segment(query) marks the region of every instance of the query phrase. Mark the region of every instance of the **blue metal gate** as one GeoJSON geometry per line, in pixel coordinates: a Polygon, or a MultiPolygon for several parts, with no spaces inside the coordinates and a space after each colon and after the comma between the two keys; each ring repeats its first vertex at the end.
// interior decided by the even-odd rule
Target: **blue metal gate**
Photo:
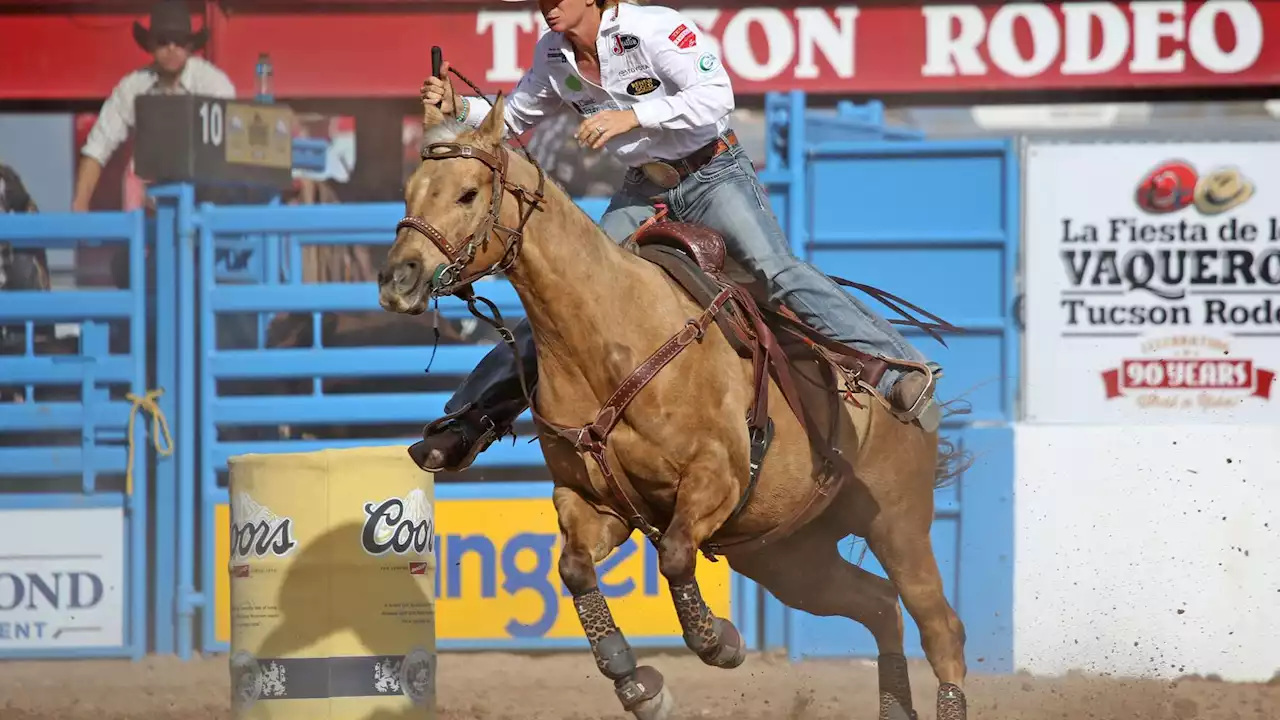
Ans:
{"type": "MultiPolygon", "coordinates": [[[[867,283],[905,298],[970,331],[969,335],[947,336],[947,349],[913,328],[907,337],[946,370],[938,391],[942,400],[963,396],[973,412],[943,426],[942,432],[974,455],[976,461],[957,484],[938,492],[932,537],[947,596],[967,626],[967,661],[984,671],[1012,671],[1013,478],[1012,426],[1019,359],[1019,336],[1013,313],[1020,233],[1019,164],[1014,140],[928,141],[910,133],[885,131],[873,106],[859,113],[846,105],[836,117],[789,123],[790,133],[770,147],[771,193],[795,250],[828,273],[867,283]]],[[[786,646],[791,657],[878,655],[871,633],[845,618],[823,618],[783,609],[770,597],[765,604],[765,646],[786,646]]],[[[772,98],[770,111],[802,118],[803,95],[772,98]]],[[[907,615],[907,654],[921,657],[918,629],[907,615]]],[[[847,559],[857,561],[862,543],[849,537],[840,548],[847,559]]],[[[868,552],[864,568],[883,575],[879,562],[868,552]]]]}
{"type": "Polygon", "coordinates": [[[125,244],[131,257],[128,288],[63,291],[19,290],[0,292],[0,657],[141,657],[146,649],[147,573],[147,529],[151,444],[160,439],[150,436],[147,351],[149,330],[144,272],[144,216],[139,212],[83,215],[0,214],[0,238],[17,247],[66,248],[80,242],[125,244]]]}
{"type": "MultiPolygon", "coordinates": [[[[160,190],[161,206],[174,212],[176,221],[157,228],[160,236],[189,229],[195,241],[161,240],[177,245],[178,316],[188,318],[179,337],[178,354],[183,359],[177,381],[183,403],[179,444],[197,447],[194,461],[183,464],[177,497],[176,630],[172,648],[185,659],[197,648],[209,653],[229,650],[225,546],[231,502],[226,483],[227,459],[242,453],[304,452],[325,448],[407,443],[404,438],[369,437],[362,428],[371,425],[417,425],[441,414],[449,392],[415,390],[362,394],[327,390],[322,386],[334,381],[420,378],[430,358],[432,376],[460,377],[471,370],[492,345],[444,343],[434,350],[419,345],[376,347],[326,347],[322,341],[323,314],[361,312],[381,313],[373,283],[302,283],[302,254],[310,246],[390,243],[402,206],[392,203],[316,206],[192,206],[189,195],[179,191],[160,190]],[[298,313],[310,329],[311,341],[304,346],[267,348],[265,331],[273,315],[298,313]],[[299,439],[298,426],[341,425],[353,434],[347,439],[299,439]],[[226,333],[227,323],[238,320],[239,328],[226,333]],[[291,426],[289,437],[281,437],[278,429],[291,426]],[[302,381],[305,393],[293,386],[302,381]]],[[[476,468],[535,469],[544,465],[539,446],[524,443],[496,445],[476,460],[476,468]]],[[[524,314],[513,288],[504,281],[485,282],[483,292],[511,322],[524,314]]],[[[500,495],[550,497],[547,483],[506,482],[500,495]]],[[[438,308],[446,319],[471,316],[463,303],[455,298],[441,298],[438,308]]],[[[439,486],[437,498],[469,497],[470,482],[439,486]]],[[[581,204],[594,219],[602,213],[606,203],[588,201],[581,204]]]]}

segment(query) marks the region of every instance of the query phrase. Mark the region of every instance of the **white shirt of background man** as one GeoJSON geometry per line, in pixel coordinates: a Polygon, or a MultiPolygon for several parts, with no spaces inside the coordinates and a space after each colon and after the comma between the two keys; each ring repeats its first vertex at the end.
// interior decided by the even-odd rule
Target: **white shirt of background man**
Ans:
{"type": "Polygon", "coordinates": [[[122,78],[104,104],[81,152],[104,166],[135,125],[135,98],[145,94],[193,94],[228,99],[235,99],[235,88],[226,73],[205,59],[194,56],[187,59],[174,90],[161,89],[157,72],[149,67],[134,71],[122,78]]]}

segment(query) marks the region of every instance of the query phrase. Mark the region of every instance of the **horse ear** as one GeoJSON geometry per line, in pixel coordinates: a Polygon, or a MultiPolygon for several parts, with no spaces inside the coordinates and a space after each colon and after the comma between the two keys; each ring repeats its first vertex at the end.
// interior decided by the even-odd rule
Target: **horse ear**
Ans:
{"type": "Polygon", "coordinates": [[[484,142],[496,146],[501,143],[505,133],[505,96],[499,92],[489,112],[479,128],[479,137],[484,142]]]}

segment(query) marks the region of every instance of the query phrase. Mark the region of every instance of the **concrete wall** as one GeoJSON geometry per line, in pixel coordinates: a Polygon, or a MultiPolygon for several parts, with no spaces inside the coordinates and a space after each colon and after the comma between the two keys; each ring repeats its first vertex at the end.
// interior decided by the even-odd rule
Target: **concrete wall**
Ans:
{"type": "Polygon", "coordinates": [[[1186,425],[1157,427],[1123,426],[1021,426],[1016,431],[1015,650],[1017,668],[1037,674],[1058,674],[1073,670],[1129,676],[1172,678],[1190,674],[1216,674],[1230,681],[1266,681],[1280,671],[1280,428],[1273,426],[1186,425]]]}

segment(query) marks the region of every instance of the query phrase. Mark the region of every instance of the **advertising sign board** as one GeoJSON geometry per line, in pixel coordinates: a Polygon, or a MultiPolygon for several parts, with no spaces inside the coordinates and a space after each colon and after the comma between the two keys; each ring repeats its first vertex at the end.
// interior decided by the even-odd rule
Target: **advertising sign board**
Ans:
{"type": "Polygon", "coordinates": [[[29,509],[0,511],[0,650],[82,647],[114,647],[124,644],[125,568],[124,517],[121,508],[88,508],[80,509],[29,509]]]}
{"type": "MultiPolygon", "coordinates": [[[[444,647],[552,649],[586,644],[570,595],[560,580],[557,565],[561,539],[551,499],[436,499],[436,640],[444,647]]],[[[638,645],[667,642],[683,648],[682,635],[665,578],[659,572],[656,551],[638,532],[597,566],[601,590],[608,600],[613,616],[632,642],[638,645]]],[[[228,601],[229,515],[224,504],[214,509],[217,532],[215,566],[216,640],[225,642],[230,636],[228,601]]],[[[697,578],[707,604],[718,616],[730,617],[731,573],[726,562],[711,563],[699,556],[697,578]]]]}
{"type": "Polygon", "coordinates": [[[1280,142],[1117,142],[1113,143],[1031,143],[1025,161],[1026,421],[1045,423],[1135,423],[1139,424],[1275,422],[1280,413],[1271,395],[1280,360],[1280,142]]]}

